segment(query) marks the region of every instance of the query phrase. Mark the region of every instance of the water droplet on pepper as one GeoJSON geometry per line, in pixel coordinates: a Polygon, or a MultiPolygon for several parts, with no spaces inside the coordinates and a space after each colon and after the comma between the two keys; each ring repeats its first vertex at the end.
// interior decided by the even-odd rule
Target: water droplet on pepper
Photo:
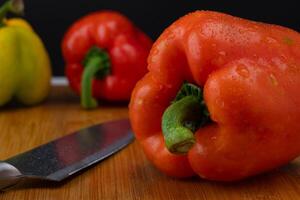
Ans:
{"type": "Polygon", "coordinates": [[[245,78],[248,78],[249,76],[249,70],[244,66],[238,66],[236,70],[237,73],[241,76],[245,78]]]}
{"type": "Polygon", "coordinates": [[[278,85],[278,82],[275,76],[273,75],[275,74],[270,74],[269,77],[270,80],[273,85],[276,86],[278,85]]]}

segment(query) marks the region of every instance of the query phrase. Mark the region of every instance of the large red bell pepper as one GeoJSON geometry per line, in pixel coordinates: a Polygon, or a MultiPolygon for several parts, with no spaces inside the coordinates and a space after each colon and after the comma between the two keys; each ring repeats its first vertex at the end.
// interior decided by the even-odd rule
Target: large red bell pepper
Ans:
{"type": "Polygon", "coordinates": [[[116,101],[129,100],[133,88],[137,81],[147,72],[146,68],[147,64],[146,62],[148,54],[152,45],[150,38],[143,33],[137,28],[124,16],[119,13],[111,11],[103,11],[90,14],[75,22],[66,33],[62,43],[62,48],[63,54],[66,64],[66,72],[70,85],[81,97],[82,106],[86,108],[93,108],[97,106],[96,99],[103,99],[116,101]]]}
{"type": "Polygon", "coordinates": [[[278,26],[255,22],[215,12],[199,11],[184,16],[166,29],[155,43],[148,59],[149,72],[135,87],[130,105],[130,117],[133,129],[147,156],[160,170],[171,176],[182,177],[192,176],[196,174],[204,178],[212,180],[230,181],[237,180],[269,170],[284,164],[300,155],[300,34],[290,29],[278,26]]]}

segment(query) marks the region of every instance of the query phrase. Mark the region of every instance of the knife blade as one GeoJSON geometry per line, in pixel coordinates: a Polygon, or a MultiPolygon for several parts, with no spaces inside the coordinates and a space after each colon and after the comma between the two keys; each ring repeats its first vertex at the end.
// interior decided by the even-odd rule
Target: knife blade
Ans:
{"type": "Polygon", "coordinates": [[[21,154],[15,156],[4,161],[0,162],[0,190],[4,191],[17,185],[25,180],[33,179],[37,179],[55,181],[60,181],[104,159],[120,150],[130,143],[134,139],[128,119],[123,119],[121,120],[108,122],[88,127],[45,144],[21,154]]]}

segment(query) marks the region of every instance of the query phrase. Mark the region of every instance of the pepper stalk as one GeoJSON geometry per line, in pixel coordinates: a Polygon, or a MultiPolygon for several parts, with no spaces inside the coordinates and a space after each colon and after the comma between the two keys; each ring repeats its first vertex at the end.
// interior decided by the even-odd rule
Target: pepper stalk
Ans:
{"type": "Polygon", "coordinates": [[[206,125],[210,120],[209,113],[204,101],[202,91],[199,87],[189,83],[184,83],[182,87],[178,93],[174,101],[165,111],[162,118],[162,130],[165,140],[166,146],[171,153],[178,154],[184,154],[188,152],[190,148],[194,145],[195,141],[194,132],[199,128],[206,125]]]}
{"type": "Polygon", "coordinates": [[[97,100],[92,97],[92,84],[93,78],[103,79],[106,76],[110,73],[110,61],[108,53],[104,50],[97,47],[92,47],[86,55],[86,56],[83,62],[84,70],[83,75],[82,73],[81,88],[81,103],[82,107],[86,109],[90,109],[94,108],[98,106],[97,100]]]}
{"type": "Polygon", "coordinates": [[[23,0],[9,0],[0,7],[0,26],[5,26],[4,20],[9,12],[19,15],[23,15],[24,13],[24,4],[23,0]]]}

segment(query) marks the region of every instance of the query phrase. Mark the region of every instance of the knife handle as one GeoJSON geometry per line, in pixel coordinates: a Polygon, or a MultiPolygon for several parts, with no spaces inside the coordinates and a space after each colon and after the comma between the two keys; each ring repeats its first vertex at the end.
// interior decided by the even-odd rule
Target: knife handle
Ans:
{"type": "Polygon", "coordinates": [[[23,176],[22,174],[17,168],[10,164],[6,162],[0,161],[0,190],[3,191],[7,190],[12,187],[13,187],[18,184],[21,180],[23,176]]]}

